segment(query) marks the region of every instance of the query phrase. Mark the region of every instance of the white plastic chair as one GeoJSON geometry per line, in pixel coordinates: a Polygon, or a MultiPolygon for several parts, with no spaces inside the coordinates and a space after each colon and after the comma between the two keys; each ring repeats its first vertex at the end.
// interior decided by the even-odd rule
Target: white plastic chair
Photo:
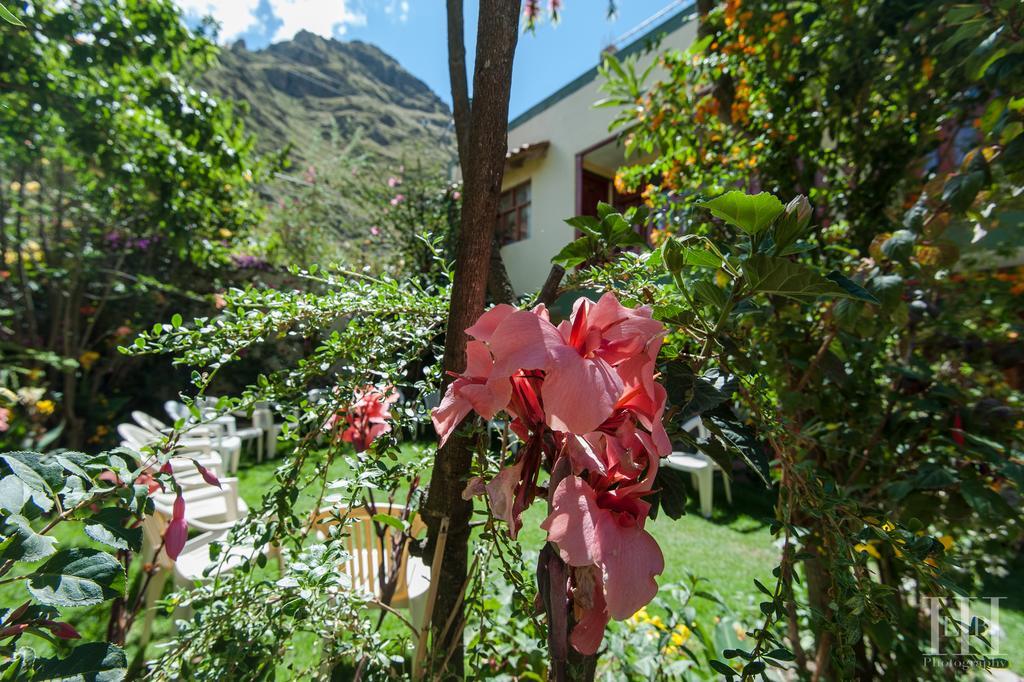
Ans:
{"type": "MultiPolygon", "coordinates": [[[[665,465],[671,468],[691,473],[694,486],[698,491],[701,513],[706,518],[711,518],[713,510],[714,475],[716,471],[722,474],[724,489],[728,503],[732,504],[731,484],[730,477],[709,457],[701,452],[674,451],[666,459],[665,465]]],[[[702,423],[699,417],[695,417],[684,425],[683,429],[689,432],[694,432],[698,439],[708,438],[709,433],[702,423]]]]}
{"type": "MultiPolygon", "coordinates": [[[[194,447],[205,447],[218,453],[225,459],[228,473],[235,473],[238,468],[241,449],[241,439],[231,435],[225,435],[226,427],[224,423],[213,422],[189,426],[187,423],[177,444],[186,451],[194,447]]],[[[131,413],[132,418],[143,428],[158,436],[163,436],[173,431],[172,427],[141,411],[136,410],[131,413]]]]}
{"type": "MultiPolygon", "coordinates": [[[[195,468],[193,459],[219,477],[225,475],[224,464],[222,457],[212,450],[208,441],[198,442],[178,445],[169,461],[176,476],[180,473],[189,479],[193,476],[201,478],[195,468]]],[[[162,434],[152,432],[135,425],[127,424],[120,424],[116,429],[122,440],[122,445],[136,451],[141,451],[160,442],[162,434]]]]}
{"type": "MultiPolygon", "coordinates": [[[[206,430],[215,432],[218,439],[217,446],[224,454],[229,455],[229,471],[233,473],[237,472],[242,447],[246,441],[254,440],[258,457],[262,449],[263,431],[254,426],[238,429],[236,419],[230,415],[224,415],[210,419],[209,422],[186,429],[185,434],[201,434],[206,430]]],[[[182,420],[187,425],[194,420],[193,416],[186,405],[178,401],[169,400],[164,403],[164,410],[173,421],[182,420]]],[[[209,413],[212,408],[203,408],[209,413]]]]}
{"type": "MultiPolygon", "coordinates": [[[[183,498],[185,502],[185,517],[190,525],[194,522],[207,524],[231,522],[247,517],[249,509],[246,503],[239,495],[237,478],[224,478],[219,480],[221,487],[212,486],[204,482],[204,487],[183,490],[183,498]]],[[[168,516],[172,514],[176,493],[169,491],[164,493],[154,493],[152,497],[156,511],[168,516]]]]}
{"type": "MultiPolygon", "coordinates": [[[[392,535],[395,531],[390,525],[380,524],[384,533],[383,543],[378,535],[371,511],[365,507],[346,508],[340,505],[314,511],[311,518],[311,528],[321,541],[329,536],[333,527],[346,520],[343,541],[351,559],[341,566],[341,571],[350,578],[352,588],[381,598],[379,579],[379,567],[383,565],[386,573],[390,573],[393,566],[391,552],[392,535]]],[[[430,569],[419,558],[409,555],[407,542],[401,555],[396,586],[389,604],[392,608],[408,608],[410,612],[409,621],[418,633],[426,622],[426,610],[430,581],[430,569]]],[[[398,516],[405,510],[404,505],[378,505],[376,512],[398,516]]],[[[427,528],[418,515],[411,519],[410,534],[413,539],[427,528]]]]}
{"type": "Polygon", "coordinates": [[[252,414],[252,420],[254,428],[259,428],[264,435],[263,440],[263,447],[257,451],[257,461],[262,463],[264,452],[267,459],[274,459],[276,452],[277,440],[282,428],[280,424],[275,424],[273,412],[267,404],[263,403],[259,403],[254,408],[252,414]]]}

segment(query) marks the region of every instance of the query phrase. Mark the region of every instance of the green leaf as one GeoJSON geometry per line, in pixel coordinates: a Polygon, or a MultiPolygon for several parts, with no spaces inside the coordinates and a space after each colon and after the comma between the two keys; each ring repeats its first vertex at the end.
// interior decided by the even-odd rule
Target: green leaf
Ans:
{"type": "Polygon", "coordinates": [[[698,300],[713,307],[717,310],[721,310],[727,303],[729,297],[725,290],[717,286],[712,282],[708,280],[699,280],[694,285],[694,290],[698,300]]]}
{"type": "Polygon", "coordinates": [[[875,303],[879,303],[878,299],[863,287],[855,282],[847,278],[837,271],[833,271],[826,275],[826,278],[834,282],[850,295],[849,297],[859,300],[875,303]]]}
{"type": "Polygon", "coordinates": [[[125,586],[125,573],[120,563],[107,553],[89,548],[72,548],[61,550],[28,576],[28,591],[41,603],[54,606],[84,606],[98,604],[122,594],[125,586]]]}
{"type": "Polygon", "coordinates": [[[702,443],[701,449],[715,460],[727,475],[731,475],[731,463],[729,459],[729,453],[740,457],[768,488],[772,487],[767,474],[767,467],[762,464],[765,459],[762,448],[750,429],[739,423],[726,421],[715,417],[705,417],[702,422],[712,436],[706,443],[702,443]]]}
{"type": "Polygon", "coordinates": [[[141,550],[142,534],[141,528],[133,528],[127,527],[132,519],[132,514],[126,509],[114,507],[106,507],[85,520],[85,533],[92,539],[117,549],[130,550],[137,552],[141,550]]]}
{"type": "Polygon", "coordinates": [[[556,256],[552,258],[552,263],[558,264],[567,269],[577,266],[586,262],[593,254],[592,240],[587,237],[583,237],[566,245],[556,256]]]}
{"type": "Polygon", "coordinates": [[[1003,498],[977,478],[961,481],[960,493],[969,505],[984,519],[993,520],[1018,516],[1003,498]]]}
{"type": "Polygon", "coordinates": [[[953,210],[959,212],[966,211],[972,204],[979,191],[984,187],[986,180],[985,172],[978,170],[959,173],[949,178],[943,187],[942,200],[950,205],[953,210]]]}
{"type": "Polygon", "coordinates": [[[373,515],[372,520],[377,523],[385,524],[400,532],[404,532],[406,530],[405,523],[400,518],[382,513],[373,515]]]}
{"type": "Polygon", "coordinates": [[[687,473],[663,465],[658,471],[654,486],[659,492],[660,507],[668,517],[674,520],[679,518],[685,514],[685,507],[687,498],[686,487],[687,473]]]}
{"type": "Polygon", "coordinates": [[[888,239],[882,243],[881,248],[882,253],[888,258],[899,261],[905,261],[913,254],[913,248],[917,238],[915,234],[908,230],[896,230],[888,239]]]}
{"type": "Polygon", "coordinates": [[[61,480],[59,470],[56,475],[41,461],[37,453],[29,452],[13,452],[0,455],[0,460],[7,464],[13,475],[23,483],[34,503],[43,511],[48,511],[53,507],[55,495],[53,489],[54,483],[59,487],[61,480]]]}
{"type": "Polygon", "coordinates": [[[697,203],[702,207],[707,208],[712,214],[726,222],[739,228],[748,234],[753,235],[758,233],[767,227],[783,212],[784,208],[780,200],[770,194],[763,192],[756,195],[749,195],[743,192],[733,190],[713,200],[697,203]]]}
{"type": "Polygon", "coordinates": [[[9,23],[16,26],[25,27],[22,21],[2,4],[0,4],[0,18],[9,23]]]}
{"type": "Polygon", "coordinates": [[[12,475],[0,478],[0,510],[12,514],[17,514],[21,512],[30,496],[30,492],[18,477],[12,475]]]}
{"type": "Polygon", "coordinates": [[[730,679],[735,676],[737,672],[724,663],[715,659],[709,661],[710,667],[716,671],[726,676],[730,679]]]}
{"type": "Polygon", "coordinates": [[[566,223],[583,233],[595,237],[599,236],[600,221],[592,216],[576,216],[565,220],[566,223]]]}
{"type": "Polygon", "coordinates": [[[172,327],[177,328],[181,327],[183,321],[182,317],[179,313],[175,313],[172,317],[171,322],[172,327]]]}
{"type": "Polygon", "coordinates": [[[795,655],[789,650],[782,648],[777,648],[765,654],[766,657],[781,661],[791,661],[795,660],[795,655]]]}
{"type": "Polygon", "coordinates": [[[13,561],[33,562],[41,560],[54,554],[56,550],[54,546],[57,541],[53,537],[37,534],[31,527],[28,519],[20,515],[14,515],[7,518],[2,528],[2,534],[6,537],[0,544],[0,562],[13,561]]]}
{"type": "Polygon", "coordinates": [[[873,297],[865,299],[849,291],[835,281],[824,276],[809,266],[779,257],[757,254],[747,259],[743,266],[744,275],[751,293],[761,293],[788,297],[802,301],[812,300],[820,296],[836,296],[866,300],[874,300],[873,297]]]}
{"type": "Polygon", "coordinates": [[[127,673],[127,660],[123,649],[111,644],[97,642],[84,644],[74,648],[65,659],[42,659],[37,663],[35,673],[32,678],[33,682],[118,682],[124,679],[127,673]]]}

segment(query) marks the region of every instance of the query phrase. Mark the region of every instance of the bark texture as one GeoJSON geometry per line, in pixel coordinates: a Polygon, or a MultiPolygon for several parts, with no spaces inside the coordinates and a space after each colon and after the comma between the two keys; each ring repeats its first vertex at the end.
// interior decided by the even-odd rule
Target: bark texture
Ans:
{"type": "MultiPolygon", "coordinates": [[[[461,29],[462,7],[460,0],[449,0],[449,54],[459,152],[464,178],[463,202],[443,363],[447,373],[464,371],[467,337],[464,330],[473,324],[484,308],[494,237],[494,227],[501,187],[507,144],[507,123],[513,59],[518,38],[520,2],[504,0],[480,0],[472,107],[465,95],[465,59],[461,29]]],[[[441,679],[462,679],[464,675],[462,636],[463,629],[462,588],[466,581],[471,502],[461,499],[473,455],[470,441],[455,433],[436,456],[424,516],[430,530],[427,551],[431,551],[443,517],[449,517],[449,527],[440,574],[433,577],[438,586],[431,624],[432,646],[431,664],[441,679]]]]}

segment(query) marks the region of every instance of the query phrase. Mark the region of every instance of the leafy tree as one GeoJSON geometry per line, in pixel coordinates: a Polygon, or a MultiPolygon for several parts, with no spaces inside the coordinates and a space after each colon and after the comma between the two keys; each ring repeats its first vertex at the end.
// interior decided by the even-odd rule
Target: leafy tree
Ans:
{"type": "Polygon", "coordinates": [[[0,250],[5,258],[0,283],[6,320],[0,340],[5,356],[29,355],[18,380],[27,386],[41,383],[32,377],[44,372],[58,402],[66,442],[81,444],[94,435],[86,432],[86,416],[99,423],[114,389],[125,384],[130,368],[110,349],[166,307],[168,296],[201,301],[207,285],[226,264],[233,245],[260,217],[252,175],[261,171],[250,156],[251,145],[228,105],[187,84],[215,58],[214,45],[187,30],[173,2],[64,2],[30,2],[22,17],[26,28],[6,27],[0,35],[0,123],[4,143],[0,158],[0,250]],[[44,364],[33,357],[50,352],[60,362],[44,364]]]}
{"type": "MultiPolygon", "coordinates": [[[[756,382],[740,384],[735,400],[761,419],[757,438],[771,445],[780,496],[776,529],[787,540],[779,573],[784,589],[766,610],[766,623],[785,622],[798,667],[833,676],[927,673],[919,645],[929,634],[919,625],[918,606],[901,595],[902,580],[913,580],[922,594],[943,595],[972,588],[991,565],[1009,558],[996,548],[1020,531],[1007,499],[1020,483],[1020,439],[1014,425],[1022,399],[1000,373],[999,348],[1018,326],[1006,288],[980,275],[953,275],[960,253],[957,231],[997,231],[1019,244],[1016,147],[1023,142],[1020,113],[1008,104],[1020,98],[1019,24],[1015,3],[785,3],[734,1],[700,4],[700,41],[688,52],[663,55],[664,77],[649,87],[630,64],[607,61],[609,104],[624,107],[616,123],[630,149],[654,154],[657,160],[623,170],[618,182],[645,190],[668,244],[676,234],[715,234],[722,225],[688,209],[687,196],[712,196],[734,186],[808,192],[815,208],[805,240],[787,229],[773,235],[756,278],[779,284],[731,343],[751,351],[726,358],[723,372],[756,372],[756,382]],[[810,264],[847,269],[881,304],[841,301],[800,308],[787,289],[810,264]],[[794,577],[798,561],[805,577],[808,609],[798,613],[794,577]],[[964,560],[966,571],[950,568],[937,557],[948,550],[964,560]],[[815,633],[815,651],[802,650],[801,629],[815,633]]],[[[721,295],[692,280],[696,296],[721,309],[721,295]]],[[[757,631],[757,646],[736,656],[758,662],[767,627],[757,631]]],[[[713,214],[728,223],[731,210],[726,204],[713,214]]]]}

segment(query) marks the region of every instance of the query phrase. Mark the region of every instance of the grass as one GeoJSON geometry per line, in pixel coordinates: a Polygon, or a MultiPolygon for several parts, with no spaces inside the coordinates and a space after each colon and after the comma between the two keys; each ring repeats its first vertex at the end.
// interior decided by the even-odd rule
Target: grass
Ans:
{"type": "MultiPolygon", "coordinates": [[[[778,553],[765,521],[772,513],[770,496],[759,486],[734,481],[734,505],[726,503],[719,478],[716,485],[714,516],[708,521],[700,516],[695,494],[688,499],[685,517],[674,521],[662,515],[647,524],[647,528],[657,540],[665,555],[665,570],[658,583],[664,584],[683,580],[688,573],[708,579],[706,589],[717,594],[726,608],[704,600],[693,601],[696,619],[705,623],[726,611],[749,626],[757,621],[759,595],[752,586],[755,578],[768,585],[772,584],[771,570],[777,563],[778,553]]],[[[1018,556],[1007,577],[989,580],[982,593],[986,596],[1006,596],[1001,605],[1001,625],[1005,632],[1002,649],[1014,670],[1021,670],[1022,660],[1015,658],[1024,643],[1024,585],[1020,579],[1024,572],[1024,557],[1018,556]]],[[[274,472],[281,462],[277,460],[259,464],[244,462],[238,473],[241,495],[252,509],[259,507],[264,493],[275,485],[274,472]]],[[[75,625],[86,641],[104,639],[109,604],[94,607],[67,610],[66,619],[75,625]]],[[[520,541],[524,549],[540,549],[545,534],[538,526],[545,516],[544,504],[537,503],[525,513],[520,541]]],[[[308,659],[316,655],[319,644],[310,637],[297,638],[282,667],[278,679],[287,679],[286,661],[308,659]]],[[[147,658],[158,654],[158,643],[172,636],[174,626],[171,617],[158,614],[147,658]]],[[[17,583],[0,586],[0,605],[20,604],[26,597],[23,585],[17,583]]],[[[57,527],[55,534],[61,544],[88,544],[73,523],[57,527]]],[[[297,510],[305,513],[316,505],[317,491],[308,489],[301,492],[296,503],[297,510]]],[[[138,653],[137,639],[141,626],[141,617],[128,638],[129,660],[138,653]]],[[[36,649],[38,655],[52,655],[53,649],[49,643],[34,638],[24,643],[36,649]]],[[[344,477],[348,468],[340,459],[332,465],[328,480],[344,477]]],[[[387,617],[384,627],[389,634],[400,634],[405,628],[392,616],[387,617]]],[[[141,562],[137,557],[130,573],[129,584],[138,579],[141,562]]],[[[414,459],[414,450],[410,447],[404,450],[404,458],[414,459]]],[[[395,498],[404,502],[404,493],[395,498]]]]}

